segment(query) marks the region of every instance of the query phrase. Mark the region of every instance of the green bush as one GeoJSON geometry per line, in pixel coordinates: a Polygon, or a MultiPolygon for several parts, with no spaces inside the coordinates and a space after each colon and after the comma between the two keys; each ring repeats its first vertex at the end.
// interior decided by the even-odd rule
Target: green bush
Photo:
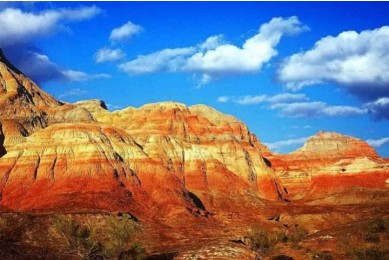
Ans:
{"type": "Polygon", "coordinates": [[[378,234],[374,233],[368,233],[366,234],[365,235],[365,241],[372,243],[378,243],[380,242],[380,238],[378,234]]]}
{"type": "Polygon", "coordinates": [[[138,244],[131,244],[131,239],[134,235],[138,228],[136,222],[130,217],[125,215],[122,217],[111,216],[108,221],[108,225],[107,234],[108,241],[104,244],[107,255],[111,257],[117,257],[120,259],[142,259],[144,254],[144,249],[138,244]]]}
{"type": "Polygon", "coordinates": [[[58,216],[54,219],[53,223],[55,230],[63,237],[69,248],[73,251],[78,255],[84,258],[88,253],[96,244],[91,237],[91,232],[89,227],[81,225],[78,221],[66,216],[58,216]]]}
{"type": "Polygon", "coordinates": [[[384,218],[386,219],[380,218],[373,220],[369,222],[368,227],[368,231],[374,233],[378,233],[385,232],[389,234],[389,218],[384,218]]]}
{"type": "Polygon", "coordinates": [[[389,253],[388,249],[383,249],[379,247],[370,247],[372,248],[357,249],[353,251],[354,258],[357,260],[389,260],[389,253]]]}
{"type": "Polygon", "coordinates": [[[291,236],[290,240],[294,243],[298,243],[305,239],[307,237],[308,233],[308,231],[303,228],[299,227],[298,227],[295,232],[293,236],[291,236]]]}
{"type": "Polygon", "coordinates": [[[272,251],[277,244],[281,242],[283,243],[287,242],[289,238],[288,237],[287,233],[284,231],[273,232],[269,232],[265,230],[260,227],[253,227],[250,232],[248,236],[250,243],[251,248],[256,251],[260,251],[265,254],[266,254],[272,251]]]}
{"type": "Polygon", "coordinates": [[[313,255],[311,259],[314,260],[332,260],[334,259],[330,252],[326,251],[322,251],[324,252],[317,253],[313,255]]]}

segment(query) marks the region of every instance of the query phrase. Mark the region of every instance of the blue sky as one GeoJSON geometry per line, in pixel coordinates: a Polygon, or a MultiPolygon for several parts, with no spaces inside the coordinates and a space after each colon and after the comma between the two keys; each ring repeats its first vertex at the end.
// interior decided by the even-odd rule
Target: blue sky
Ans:
{"type": "Polygon", "coordinates": [[[23,3],[1,2],[0,7],[0,46],[11,60],[45,90],[60,99],[69,102],[95,98],[104,100],[112,110],[133,106],[137,107],[147,103],[171,100],[191,105],[202,103],[234,116],[245,122],[261,141],[277,152],[288,152],[300,147],[307,138],[321,130],[339,132],[369,141],[384,158],[389,156],[389,6],[386,2],[216,2],[35,2],[23,3]]]}

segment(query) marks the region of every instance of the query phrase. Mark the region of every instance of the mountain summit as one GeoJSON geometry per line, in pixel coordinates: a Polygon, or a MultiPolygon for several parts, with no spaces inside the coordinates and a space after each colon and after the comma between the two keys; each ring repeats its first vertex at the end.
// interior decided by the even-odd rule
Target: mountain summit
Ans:
{"type": "Polygon", "coordinates": [[[113,112],[108,111],[104,102],[99,100],[83,101],[72,104],[61,102],[45,92],[9,62],[0,52],[0,205],[14,211],[37,211],[41,212],[106,210],[111,211],[129,211],[146,218],[161,214],[190,215],[206,215],[210,212],[227,211],[248,211],[262,206],[265,200],[286,201],[293,199],[310,198],[315,194],[329,193],[347,186],[342,178],[330,185],[321,183],[324,177],[326,181],[346,176],[354,185],[374,187],[381,187],[388,176],[387,163],[379,157],[372,148],[360,140],[334,133],[321,133],[311,138],[301,149],[288,155],[274,155],[252,134],[244,123],[235,118],[204,105],[190,106],[173,102],[164,102],[145,105],[139,108],[130,107],[113,112]]]}

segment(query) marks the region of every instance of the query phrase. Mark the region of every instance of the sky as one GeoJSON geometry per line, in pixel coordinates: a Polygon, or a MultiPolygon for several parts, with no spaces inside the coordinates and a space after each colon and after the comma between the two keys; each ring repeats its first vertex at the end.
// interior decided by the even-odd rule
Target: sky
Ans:
{"type": "Polygon", "coordinates": [[[138,107],[148,103],[167,101],[181,102],[187,105],[206,104],[242,120],[257,137],[273,151],[283,153],[292,151],[302,146],[308,137],[320,131],[333,131],[363,139],[373,146],[384,157],[389,157],[389,3],[385,2],[24,2],[0,2],[0,46],[11,61],[45,90],[60,100],[71,102],[88,99],[100,99],[105,101],[110,110],[122,109],[129,106],[138,107]]]}

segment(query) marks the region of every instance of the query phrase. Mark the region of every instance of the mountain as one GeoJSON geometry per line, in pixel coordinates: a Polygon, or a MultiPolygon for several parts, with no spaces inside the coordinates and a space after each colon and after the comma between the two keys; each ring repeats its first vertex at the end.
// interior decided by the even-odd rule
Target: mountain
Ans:
{"type": "Polygon", "coordinates": [[[0,205],[18,211],[36,211],[43,212],[105,210],[114,211],[129,211],[150,217],[163,212],[175,212],[179,214],[206,214],[210,210],[236,208],[246,205],[262,204],[263,199],[283,200],[284,192],[280,183],[261,155],[262,149],[266,149],[247,128],[244,124],[235,118],[203,105],[188,107],[180,103],[166,102],[146,105],[140,108],[128,108],[110,113],[103,102],[98,100],[85,101],[72,104],[63,103],[50,96],[10,63],[1,52],[0,67],[0,90],[1,124],[0,139],[2,155],[0,159],[0,205]]]}
{"type": "Polygon", "coordinates": [[[389,168],[389,164],[377,154],[373,147],[360,139],[331,132],[325,132],[321,131],[307,140],[303,147],[289,154],[283,155],[272,155],[268,158],[273,162],[272,167],[280,178],[282,182],[288,190],[291,197],[297,199],[310,199],[327,196],[333,193],[340,193],[356,187],[379,188],[385,188],[385,180],[388,176],[389,168]]]}
{"type": "Polygon", "coordinates": [[[104,102],[99,100],[82,101],[72,104],[59,101],[44,91],[10,63],[0,51],[0,206],[16,211],[58,212],[69,211],[77,212],[88,211],[128,211],[144,218],[171,214],[182,215],[208,216],[211,212],[253,212],[262,208],[266,201],[312,200],[333,193],[345,192],[354,187],[381,188],[388,177],[388,162],[378,156],[374,149],[361,140],[335,133],[321,132],[310,138],[301,149],[286,155],[274,154],[253,135],[244,123],[235,118],[204,105],[187,106],[179,103],[165,102],[145,105],[139,108],[130,107],[112,112],[108,111],[104,102]]]}

